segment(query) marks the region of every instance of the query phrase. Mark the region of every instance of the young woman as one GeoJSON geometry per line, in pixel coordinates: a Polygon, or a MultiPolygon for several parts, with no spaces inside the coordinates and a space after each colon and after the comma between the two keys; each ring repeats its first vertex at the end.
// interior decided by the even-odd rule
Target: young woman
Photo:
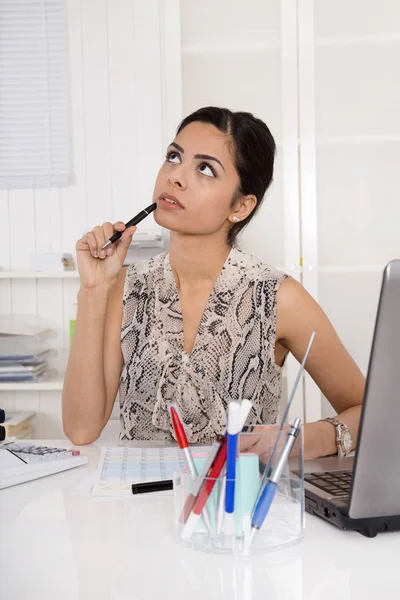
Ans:
{"type": "Polygon", "coordinates": [[[122,268],[135,228],[126,229],[122,222],[99,225],[78,241],[76,247],[81,286],[79,291],[77,321],[63,389],[63,419],[65,434],[76,444],[87,444],[97,439],[108,420],[119,388],[122,440],[173,440],[174,436],[167,409],[168,402],[173,400],[179,405],[190,443],[208,443],[217,434],[225,431],[226,406],[230,399],[248,398],[254,404],[247,422],[273,425],[277,419],[281,393],[282,366],[289,351],[301,362],[313,329],[318,331],[305,367],[338,414],[334,423],[323,421],[305,424],[305,456],[314,457],[349,451],[349,438],[354,447],[356,442],[364,384],[363,375],[343,346],[324,312],[298,282],[236,248],[236,239],[241,230],[255,217],[273,177],[275,143],[267,126],[252,114],[208,106],[185,118],[180,125],[155,182],[153,201],[158,204],[153,216],[158,224],[170,230],[170,250],[148,261],[122,268]],[[124,231],[120,241],[105,251],[100,249],[115,231],[124,231]]]}

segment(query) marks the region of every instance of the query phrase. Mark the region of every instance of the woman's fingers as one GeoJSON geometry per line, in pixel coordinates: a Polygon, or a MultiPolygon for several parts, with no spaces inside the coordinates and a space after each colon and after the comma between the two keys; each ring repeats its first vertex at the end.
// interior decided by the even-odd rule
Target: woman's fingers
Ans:
{"type": "MultiPolygon", "coordinates": [[[[125,227],[125,225],[121,222],[119,222],[113,225],[111,222],[105,222],[103,225],[103,230],[105,239],[105,243],[109,240],[116,231],[122,231],[125,227]],[[118,228],[115,226],[118,225],[118,228]],[[122,224],[122,229],[121,227],[122,224]]],[[[104,252],[105,252],[105,255],[110,256],[114,253],[114,244],[112,244],[106,248],[104,252]]]]}
{"type": "Polygon", "coordinates": [[[137,228],[133,226],[126,230],[126,225],[121,221],[115,222],[117,223],[105,222],[103,225],[94,227],[92,231],[88,232],[83,238],[77,242],[77,249],[86,249],[84,248],[79,248],[79,245],[85,244],[89,249],[93,257],[103,259],[107,256],[111,256],[116,250],[119,245],[121,245],[121,250],[124,256],[131,242],[132,236],[136,229],[137,228]],[[115,232],[121,232],[122,236],[118,241],[110,245],[105,249],[102,248],[115,232]]]}
{"type": "Polygon", "coordinates": [[[82,240],[86,242],[93,257],[98,258],[97,242],[93,232],[90,232],[86,234],[86,236],[82,240]]]}
{"type": "Polygon", "coordinates": [[[97,254],[99,258],[104,259],[106,255],[105,250],[102,250],[102,246],[104,245],[106,241],[103,227],[101,226],[97,226],[93,229],[92,233],[94,234],[96,241],[97,250],[97,254]]]}
{"type": "Polygon", "coordinates": [[[121,221],[117,221],[119,222],[114,223],[113,228],[117,231],[124,231],[126,227],[125,224],[121,221]]]}

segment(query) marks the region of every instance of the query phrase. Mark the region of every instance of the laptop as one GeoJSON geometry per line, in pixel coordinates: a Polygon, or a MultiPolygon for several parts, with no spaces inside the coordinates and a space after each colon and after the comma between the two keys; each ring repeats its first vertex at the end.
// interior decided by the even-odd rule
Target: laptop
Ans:
{"type": "Polygon", "coordinates": [[[380,532],[400,530],[400,260],[394,260],[387,265],[384,271],[369,363],[357,447],[354,457],[328,457],[305,462],[305,509],[342,529],[355,530],[368,537],[374,537],[380,532]]]}

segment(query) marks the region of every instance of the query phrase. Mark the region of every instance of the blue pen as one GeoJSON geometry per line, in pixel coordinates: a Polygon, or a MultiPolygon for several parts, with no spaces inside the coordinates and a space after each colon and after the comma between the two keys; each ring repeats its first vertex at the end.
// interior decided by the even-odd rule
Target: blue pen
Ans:
{"type": "Polygon", "coordinates": [[[274,498],[281,475],[299,432],[300,419],[296,418],[295,422],[289,429],[285,444],[278,459],[277,463],[270,477],[260,495],[253,514],[251,525],[251,530],[250,543],[253,539],[255,534],[262,526],[267,515],[274,498]]]}
{"type": "Polygon", "coordinates": [[[234,514],[234,505],[235,487],[238,435],[242,428],[241,417],[241,408],[239,402],[234,401],[229,403],[228,408],[227,439],[226,479],[225,506],[224,533],[231,534],[235,533],[234,514]]]}
{"type": "MultiPolygon", "coordinates": [[[[261,483],[260,488],[260,494],[263,489],[265,483],[270,476],[272,471],[271,467],[275,452],[278,445],[283,428],[295,395],[296,390],[305,366],[312,345],[316,334],[316,330],[314,330],[311,336],[302,362],[299,369],[293,388],[289,397],[288,401],[275,442],[274,446],[271,453],[270,458],[266,466],[261,483]]],[[[259,495],[256,502],[258,502],[260,495],[259,495]]]]}

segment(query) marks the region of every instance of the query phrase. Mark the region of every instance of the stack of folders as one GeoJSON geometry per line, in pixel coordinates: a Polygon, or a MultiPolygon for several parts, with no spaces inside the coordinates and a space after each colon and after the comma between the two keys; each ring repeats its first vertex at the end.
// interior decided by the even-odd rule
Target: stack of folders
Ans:
{"type": "Polygon", "coordinates": [[[0,382],[9,382],[34,381],[41,375],[49,371],[51,359],[57,356],[57,351],[51,347],[56,334],[55,329],[49,326],[41,320],[32,316],[15,316],[1,315],[0,320],[0,382]]]}
{"type": "Polygon", "coordinates": [[[33,438],[34,428],[33,420],[35,416],[35,412],[24,411],[18,412],[2,411],[0,408],[0,421],[5,430],[5,436],[6,440],[22,439],[27,438],[33,438]],[[3,415],[5,419],[1,419],[3,415]]]}
{"type": "Polygon", "coordinates": [[[130,246],[129,247],[124,262],[124,266],[127,266],[137,262],[138,260],[147,259],[164,251],[166,246],[166,245],[160,233],[155,232],[141,231],[137,231],[130,246]]]}

